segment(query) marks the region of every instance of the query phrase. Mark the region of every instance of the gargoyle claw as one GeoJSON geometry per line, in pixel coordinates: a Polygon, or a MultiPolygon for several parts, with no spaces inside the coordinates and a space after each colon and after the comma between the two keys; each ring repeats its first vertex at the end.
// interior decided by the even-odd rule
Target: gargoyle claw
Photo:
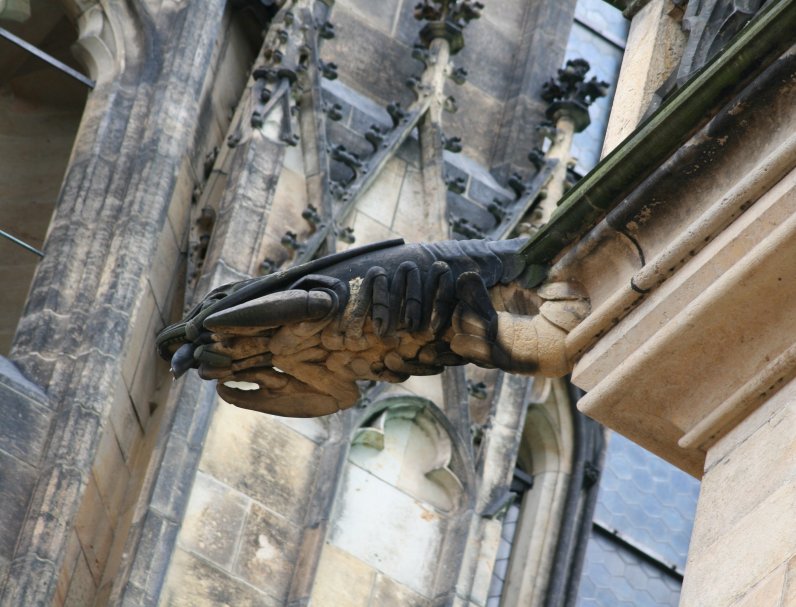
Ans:
{"type": "Polygon", "coordinates": [[[507,241],[456,241],[406,245],[393,241],[344,252],[264,277],[218,287],[182,321],[164,329],[157,338],[158,352],[171,362],[176,378],[194,366],[202,378],[216,380],[218,395],[231,404],[272,414],[298,417],[326,415],[354,405],[359,398],[358,380],[400,382],[412,375],[434,375],[449,366],[471,363],[513,372],[561,375],[569,370],[565,336],[589,311],[588,301],[578,284],[553,283],[535,291],[523,287],[518,281],[526,264],[520,253],[523,240],[507,241]]]}
{"type": "Polygon", "coordinates": [[[288,324],[322,319],[337,311],[337,298],[325,290],[309,291],[294,289],[277,293],[269,294],[208,316],[203,323],[204,328],[217,334],[250,335],[262,335],[268,330],[288,324]]]}

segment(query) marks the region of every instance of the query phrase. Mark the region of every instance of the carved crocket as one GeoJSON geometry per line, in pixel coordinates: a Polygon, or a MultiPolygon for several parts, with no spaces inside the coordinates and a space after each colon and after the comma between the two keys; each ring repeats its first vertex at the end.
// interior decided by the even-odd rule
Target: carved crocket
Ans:
{"type": "Polygon", "coordinates": [[[411,375],[439,374],[445,366],[473,363],[512,372],[560,376],[571,370],[565,347],[565,336],[589,311],[588,299],[579,285],[567,282],[547,283],[535,289],[524,288],[526,264],[519,252],[524,239],[500,241],[448,241],[426,244],[405,244],[399,239],[349,250],[267,276],[226,285],[213,291],[180,322],[163,329],[156,342],[160,355],[171,362],[175,377],[195,367],[202,378],[218,380],[217,391],[225,401],[242,407],[279,415],[301,417],[325,415],[353,406],[360,396],[356,380],[404,381],[411,375]]]}

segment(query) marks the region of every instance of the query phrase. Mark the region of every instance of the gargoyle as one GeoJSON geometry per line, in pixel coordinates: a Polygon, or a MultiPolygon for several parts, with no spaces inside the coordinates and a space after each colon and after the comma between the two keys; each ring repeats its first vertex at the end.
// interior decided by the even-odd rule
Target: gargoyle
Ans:
{"type": "Polygon", "coordinates": [[[438,374],[447,366],[471,363],[517,373],[561,376],[572,368],[565,349],[565,336],[590,311],[587,296],[578,285],[570,282],[547,283],[535,289],[524,288],[526,264],[520,253],[524,239],[500,241],[469,240],[407,245],[399,239],[353,249],[263,277],[226,285],[214,290],[180,322],[164,329],[157,337],[158,352],[171,363],[176,378],[195,367],[203,379],[217,380],[217,392],[225,401],[242,407],[284,416],[303,417],[326,415],[355,405],[360,395],[356,380],[403,381],[412,375],[438,374]]]}

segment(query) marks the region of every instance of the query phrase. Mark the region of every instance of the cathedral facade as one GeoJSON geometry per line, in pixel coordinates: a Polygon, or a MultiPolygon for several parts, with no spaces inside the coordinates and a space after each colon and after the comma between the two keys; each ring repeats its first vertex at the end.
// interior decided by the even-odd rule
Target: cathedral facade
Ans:
{"type": "MultiPolygon", "coordinates": [[[[0,143],[12,194],[1,215],[18,236],[3,265],[10,286],[4,299],[0,377],[0,602],[4,605],[455,605],[722,605],[795,605],[793,485],[792,305],[789,271],[793,167],[793,2],[651,1],[574,2],[398,0],[178,1],[19,0],[0,3],[0,28],[14,49],[1,59],[3,122],[0,143]],[[589,305],[576,319],[553,317],[566,331],[567,379],[521,376],[468,364],[398,383],[360,381],[356,406],[330,415],[300,420],[230,406],[192,370],[175,381],[155,349],[156,336],[215,288],[379,241],[499,240],[524,236],[533,284],[570,284],[589,305]],[[755,469],[771,473],[728,506],[727,487],[755,469]],[[703,479],[692,550],[685,562],[697,482],[703,479]],[[750,528],[763,519],[780,521],[750,544],[750,528]],[[618,434],[610,438],[597,420],[681,469],[677,471],[618,434]]],[[[573,297],[548,288],[544,301],[571,301],[573,297]]]]}

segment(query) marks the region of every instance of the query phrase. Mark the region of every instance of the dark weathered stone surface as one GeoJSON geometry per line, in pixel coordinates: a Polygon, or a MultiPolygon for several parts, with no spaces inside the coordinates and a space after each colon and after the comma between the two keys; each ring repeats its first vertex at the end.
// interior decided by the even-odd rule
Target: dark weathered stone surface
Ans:
{"type": "Polygon", "coordinates": [[[569,31],[574,13],[575,0],[567,0],[563,2],[547,2],[528,5],[528,12],[525,17],[521,41],[517,53],[517,59],[506,95],[506,110],[500,122],[500,130],[494,146],[490,163],[499,178],[505,180],[513,171],[528,169],[526,154],[541,141],[535,127],[544,119],[545,107],[539,99],[544,82],[562,64],[567,37],[564,33],[569,31]]]}
{"type": "Polygon", "coordinates": [[[125,551],[129,555],[123,562],[117,577],[130,582],[114,586],[113,596],[125,605],[136,605],[140,594],[145,592],[146,582],[154,575],[161,585],[166,573],[166,565],[176,545],[177,530],[184,514],[199,455],[215,403],[211,388],[194,377],[188,377],[181,381],[180,391],[175,395],[175,402],[166,405],[174,408],[164,413],[168,421],[171,416],[173,432],[164,434],[152,457],[153,464],[141,490],[141,494],[146,496],[147,506],[133,522],[125,544],[125,551]],[[173,482],[181,489],[171,493],[173,482]],[[157,506],[148,502],[157,500],[157,506]]]}
{"type": "Polygon", "coordinates": [[[506,206],[510,206],[513,201],[513,193],[502,188],[498,189],[491,185],[477,178],[471,178],[467,194],[468,198],[481,205],[487,207],[497,200],[506,206]]]}
{"type": "Polygon", "coordinates": [[[128,582],[121,598],[121,605],[138,605],[155,603],[164,582],[179,528],[178,524],[167,519],[150,509],[141,523],[139,550],[143,551],[149,557],[149,561],[145,562],[141,560],[136,563],[130,573],[128,582]],[[143,593],[146,598],[146,602],[132,602],[139,593],[143,593]]]}
{"type": "Polygon", "coordinates": [[[453,192],[447,192],[448,212],[450,217],[466,219],[472,225],[486,232],[496,224],[495,218],[483,207],[474,203],[466,198],[453,192]]]}
{"type": "MultiPolygon", "coordinates": [[[[468,72],[467,81],[482,90],[484,94],[500,99],[506,99],[513,76],[513,66],[518,60],[518,40],[506,36],[494,25],[486,19],[480,19],[469,24],[464,33],[465,39],[464,49],[454,57],[455,64],[464,66],[468,72]]],[[[448,88],[451,94],[456,96],[458,88],[451,83],[448,88]]],[[[491,10],[500,10],[497,4],[485,7],[485,13],[491,10]]]]}
{"type": "Polygon", "coordinates": [[[11,362],[0,356],[0,450],[5,452],[33,466],[37,465],[46,440],[52,415],[47,397],[39,387],[25,379],[11,362]]]}
{"type": "Polygon", "coordinates": [[[411,59],[411,45],[402,44],[395,39],[371,27],[365,22],[359,19],[355,13],[339,6],[334,9],[333,15],[337,36],[325,44],[323,53],[324,59],[335,62],[340,68],[340,81],[385,105],[393,101],[399,101],[407,108],[413,96],[404,83],[409,77],[420,73],[423,66],[411,59]]]}
{"type": "Polygon", "coordinates": [[[2,507],[0,507],[0,556],[9,561],[13,554],[19,528],[19,523],[24,517],[25,512],[36,477],[36,471],[33,467],[22,462],[0,450],[0,496],[2,496],[2,507]]]}
{"type": "Polygon", "coordinates": [[[365,19],[374,26],[388,34],[392,32],[393,24],[397,12],[406,12],[405,7],[401,6],[405,3],[403,0],[385,0],[378,2],[373,2],[369,0],[351,0],[350,5],[365,19]]]}

